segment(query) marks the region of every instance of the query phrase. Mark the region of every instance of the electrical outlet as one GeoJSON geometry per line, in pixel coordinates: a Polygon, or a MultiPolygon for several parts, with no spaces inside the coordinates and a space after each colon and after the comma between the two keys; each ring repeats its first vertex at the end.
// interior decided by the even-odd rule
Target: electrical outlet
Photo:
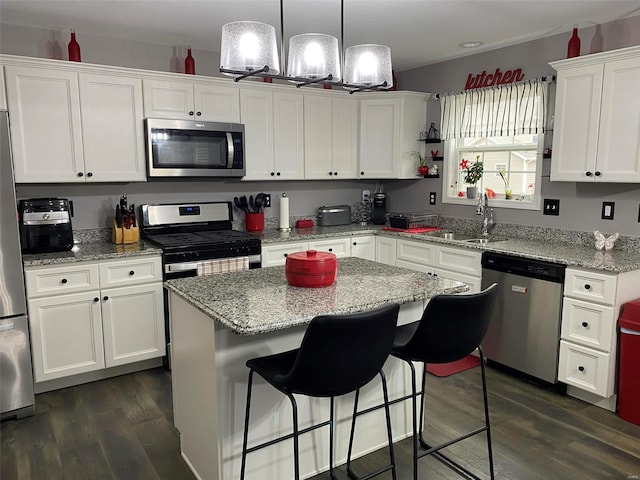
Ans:
{"type": "Polygon", "coordinates": [[[361,201],[367,203],[368,203],[371,201],[370,190],[365,190],[367,189],[363,190],[362,189],[362,194],[361,201]]]}
{"type": "Polygon", "coordinates": [[[560,200],[558,199],[544,199],[543,208],[543,214],[546,215],[551,215],[558,216],[559,214],[559,204],[560,200]]]}
{"type": "Polygon", "coordinates": [[[601,218],[604,219],[609,220],[613,220],[614,218],[614,214],[615,202],[602,202],[602,211],[601,218]]]}
{"type": "Polygon", "coordinates": [[[640,224],[640,206],[639,204],[638,215],[638,221],[640,224]]]}
{"type": "Polygon", "coordinates": [[[429,205],[436,205],[436,192],[430,192],[429,195],[429,205]]]}
{"type": "Polygon", "coordinates": [[[262,206],[266,207],[264,208],[271,207],[271,195],[269,194],[265,194],[264,201],[264,205],[262,206]]]}

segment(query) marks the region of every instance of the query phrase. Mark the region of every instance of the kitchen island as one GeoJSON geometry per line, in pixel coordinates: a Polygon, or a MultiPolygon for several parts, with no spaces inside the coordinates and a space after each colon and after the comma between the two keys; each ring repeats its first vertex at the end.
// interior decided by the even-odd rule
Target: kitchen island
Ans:
{"type": "MultiPolygon", "coordinates": [[[[174,422],[180,434],[182,456],[197,477],[203,480],[239,479],[247,377],[246,359],[298,348],[308,322],[318,314],[339,314],[370,310],[389,302],[401,303],[399,325],[419,319],[428,300],[437,294],[465,292],[469,287],[462,283],[357,258],[339,259],[337,282],[330,287],[315,289],[298,288],[287,285],[284,267],[273,267],[242,272],[171,280],[165,283],[169,296],[172,350],[172,375],[174,422]]],[[[254,382],[249,445],[291,432],[291,410],[287,398],[256,376],[254,382]]],[[[293,478],[292,442],[288,440],[249,455],[246,479],[261,480],[293,478]]],[[[328,469],[328,427],[302,436],[300,440],[301,474],[305,478],[328,469]]],[[[379,410],[358,418],[354,448],[354,458],[384,446],[386,442],[383,411],[379,410]]],[[[335,464],[346,462],[348,434],[353,404],[353,394],[336,399],[335,464]]],[[[390,357],[384,367],[391,399],[410,393],[410,373],[402,363],[390,357]]],[[[300,428],[329,419],[328,400],[298,397],[300,428]]],[[[392,426],[395,441],[411,434],[409,401],[392,406],[392,426]]],[[[380,382],[376,379],[360,391],[360,409],[382,403],[380,382]]]]}

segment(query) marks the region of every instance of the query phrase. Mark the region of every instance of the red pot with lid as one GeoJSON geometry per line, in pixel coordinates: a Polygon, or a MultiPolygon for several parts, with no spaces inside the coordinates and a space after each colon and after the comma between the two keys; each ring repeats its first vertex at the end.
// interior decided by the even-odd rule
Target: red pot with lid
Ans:
{"type": "Polygon", "coordinates": [[[321,252],[314,250],[303,251],[292,253],[287,256],[285,270],[287,281],[290,285],[298,287],[309,288],[327,287],[333,284],[337,277],[337,258],[335,254],[327,252],[321,252]]]}

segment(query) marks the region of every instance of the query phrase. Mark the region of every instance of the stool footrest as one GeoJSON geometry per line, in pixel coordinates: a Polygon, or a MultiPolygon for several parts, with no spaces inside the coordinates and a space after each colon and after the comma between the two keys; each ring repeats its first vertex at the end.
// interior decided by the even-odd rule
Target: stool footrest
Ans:
{"type": "Polygon", "coordinates": [[[420,435],[420,443],[422,447],[427,449],[427,450],[418,454],[418,459],[429,455],[433,455],[442,463],[451,469],[462,475],[474,480],[483,480],[466,468],[439,451],[440,450],[465,439],[488,430],[486,426],[477,429],[464,435],[434,447],[427,445],[420,435]]]}
{"type": "MultiPolygon", "coordinates": [[[[295,434],[291,433],[286,435],[285,435],[257,445],[246,449],[246,454],[251,453],[255,451],[275,444],[285,440],[293,438],[295,434]]],[[[327,419],[327,421],[299,430],[298,434],[301,435],[325,426],[330,425],[331,421],[327,419]]]]}
{"type": "Polygon", "coordinates": [[[347,473],[349,477],[353,480],[367,480],[379,475],[394,468],[394,465],[387,465],[387,466],[379,469],[364,476],[357,476],[350,467],[347,467],[347,473]]]}

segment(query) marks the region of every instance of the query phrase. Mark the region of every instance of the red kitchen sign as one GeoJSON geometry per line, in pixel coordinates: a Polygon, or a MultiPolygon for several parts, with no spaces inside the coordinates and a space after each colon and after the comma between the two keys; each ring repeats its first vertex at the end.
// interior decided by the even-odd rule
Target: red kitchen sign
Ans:
{"type": "Polygon", "coordinates": [[[505,84],[522,81],[525,77],[520,68],[513,70],[508,70],[503,73],[498,67],[494,73],[488,74],[485,70],[480,74],[474,75],[470,73],[466,81],[465,90],[495,86],[505,84]]]}

